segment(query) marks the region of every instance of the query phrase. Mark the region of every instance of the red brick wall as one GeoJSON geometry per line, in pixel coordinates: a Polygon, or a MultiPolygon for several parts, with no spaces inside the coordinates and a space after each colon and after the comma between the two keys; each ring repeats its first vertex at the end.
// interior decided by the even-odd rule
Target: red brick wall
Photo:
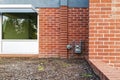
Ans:
{"type": "Polygon", "coordinates": [[[96,59],[100,59],[108,63],[114,67],[115,67],[119,68],[120,66],[120,25],[119,27],[120,23],[120,16],[117,14],[120,13],[120,0],[90,0],[89,15],[89,58],[96,59]],[[117,1],[119,2],[116,2],[117,1]]]}
{"type": "Polygon", "coordinates": [[[73,40],[79,41],[80,40],[84,40],[86,45],[85,44],[86,48],[84,51],[84,52],[86,51],[87,53],[88,39],[88,9],[84,8],[69,8],[66,6],[62,6],[59,8],[43,8],[39,9],[39,49],[39,57],[58,57],[67,58],[69,55],[67,50],[65,46],[73,40]]]}
{"type": "MultiPolygon", "coordinates": [[[[69,8],[68,11],[68,27],[69,25],[68,32],[68,43],[73,43],[71,42],[76,41],[78,43],[79,43],[81,39],[84,43],[84,45],[82,49],[83,54],[87,54],[88,52],[88,30],[89,32],[88,28],[89,18],[88,19],[89,13],[88,8],[69,8]]],[[[69,55],[70,57],[70,54],[69,55]]]]}
{"type": "Polygon", "coordinates": [[[43,9],[39,9],[39,51],[40,57],[54,57],[59,55],[59,44],[61,43],[59,43],[60,27],[60,10],[57,8],[41,8],[43,9]]]}

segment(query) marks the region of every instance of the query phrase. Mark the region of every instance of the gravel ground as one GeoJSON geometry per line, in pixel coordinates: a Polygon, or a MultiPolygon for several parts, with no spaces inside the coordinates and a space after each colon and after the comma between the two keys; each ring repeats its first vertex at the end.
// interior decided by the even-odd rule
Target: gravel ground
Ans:
{"type": "Polygon", "coordinates": [[[51,59],[53,58],[49,59],[41,59],[25,58],[0,58],[0,80],[99,80],[95,74],[91,71],[90,71],[91,69],[87,64],[85,60],[77,59],[51,59]]]}

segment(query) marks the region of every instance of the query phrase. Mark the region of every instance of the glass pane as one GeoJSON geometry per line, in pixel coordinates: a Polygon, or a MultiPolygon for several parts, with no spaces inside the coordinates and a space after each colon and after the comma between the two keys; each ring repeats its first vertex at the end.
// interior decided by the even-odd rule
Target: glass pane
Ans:
{"type": "Polygon", "coordinates": [[[2,24],[3,22],[2,29],[2,39],[37,39],[37,14],[35,13],[4,13],[3,16],[3,20],[2,24]]]}

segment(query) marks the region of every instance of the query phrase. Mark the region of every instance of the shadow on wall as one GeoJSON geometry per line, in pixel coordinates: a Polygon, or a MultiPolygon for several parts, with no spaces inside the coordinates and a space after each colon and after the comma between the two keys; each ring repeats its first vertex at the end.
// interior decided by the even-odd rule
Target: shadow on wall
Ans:
{"type": "Polygon", "coordinates": [[[88,43],[89,39],[88,41],[89,35],[89,24],[88,26],[89,22],[89,9],[87,8],[69,8],[68,13],[69,11],[68,20],[68,44],[76,45],[74,44],[79,45],[81,45],[81,53],[79,54],[73,54],[75,53],[75,49],[73,50],[68,50],[68,55],[69,57],[78,56],[88,56],[88,43]]]}

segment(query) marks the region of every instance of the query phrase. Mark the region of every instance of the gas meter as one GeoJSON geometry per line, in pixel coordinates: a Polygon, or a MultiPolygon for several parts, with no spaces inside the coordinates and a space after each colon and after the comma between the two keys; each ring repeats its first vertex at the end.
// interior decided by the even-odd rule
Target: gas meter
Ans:
{"type": "Polygon", "coordinates": [[[81,53],[81,46],[79,45],[75,45],[75,53],[81,53]]]}

